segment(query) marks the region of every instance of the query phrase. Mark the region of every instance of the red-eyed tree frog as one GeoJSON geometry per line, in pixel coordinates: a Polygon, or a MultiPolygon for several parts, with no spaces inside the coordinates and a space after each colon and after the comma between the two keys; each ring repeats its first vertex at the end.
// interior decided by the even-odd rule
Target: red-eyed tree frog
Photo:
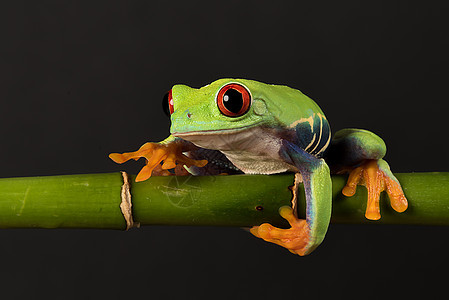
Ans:
{"type": "Polygon", "coordinates": [[[255,236],[282,246],[296,254],[305,255],[314,250],[324,239],[331,218],[331,173],[349,173],[348,181],[342,192],[347,196],[353,195],[359,183],[368,188],[368,201],[365,216],[369,219],[376,220],[380,218],[379,199],[380,193],[386,189],[393,209],[399,212],[405,211],[408,205],[400,184],[391,172],[387,162],[383,160],[386,150],[384,141],[372,132],[359,129],[345,129],[337,132],[332,139],[329,123],[319,106],[311,99],[298,90],[286,86],[274,85],[243,79],[220,79],[197,90],[184,85],[175,85],[164,98],[164,103],[171,120],[170,136],[161,142],[144,144],[138,151],[120,154],[112,153],[109,157],[119,164],[131,159],[146,158],[146,164],[136,177],[136,181],[146,180],[152,175],[170,175],[169,169],[174,169],[176,174],[180,175],[187,170],[194,175],[214,175],[224,173],[271,174],[294,171],[303,182],[306,196],[306,220],[298,219],[294,209],[282,206],[280,213],[292,226],[288,229],[280,229],[266,223],[254,227],[250,230],[255,236]]]}

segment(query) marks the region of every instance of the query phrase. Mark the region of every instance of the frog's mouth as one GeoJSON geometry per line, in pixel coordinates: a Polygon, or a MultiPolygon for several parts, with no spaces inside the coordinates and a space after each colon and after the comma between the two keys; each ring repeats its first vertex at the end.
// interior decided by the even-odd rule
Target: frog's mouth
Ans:
{"type": "Polygon", "coordinates": [[[239,128],[220,130],[207,130],[195,131],[180,133],[172,133],[173,136],[178,137],[193,143],[197,146],[203,148],[217,150],[223,150],[236,147],[236,145],[242,143],[239,141],[251,139],[253,135],[250,132],[251,127],[243,127],[239,128]]]}
{"type": "Polygon", "coordinates": [[[255,123],[257,124],[253,124],[246,126],[236,128],[222,129],[200,130],[196,131],[178,132],[171,133],[173,136],[183,138],[191,136],[206,135],[226,135],[238,133],[248,130],[255,127],[259,125],[261,123],[255,123]]]}

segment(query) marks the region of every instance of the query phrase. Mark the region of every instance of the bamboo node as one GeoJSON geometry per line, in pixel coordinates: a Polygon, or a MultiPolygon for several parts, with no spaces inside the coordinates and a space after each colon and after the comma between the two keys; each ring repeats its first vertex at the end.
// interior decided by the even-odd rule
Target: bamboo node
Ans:
{"type": "Polygon", "coordinates": [[[293,210],[293,213],[295,217],[298,217],[297,206],[298,200],[299,184],[302,183],[302,177],[300,173],[296,171],[294,179],[294,184],[291,188],[292,193],[291,206],[293,210]]]}
{"type": "Polygon", "coordinates": [[[136,227],[140,227],[140,223],[136,222],[134,222],[132,214],[132,205],[130,189],[130,183],[128,174],[126,172],[122,171],[121,173],[123,178],[123,184],[121,190],[121,201],[120,208],[123,215],[125,219],[127,225],[125,230],[129,230],[131,228],[136,227]]]}

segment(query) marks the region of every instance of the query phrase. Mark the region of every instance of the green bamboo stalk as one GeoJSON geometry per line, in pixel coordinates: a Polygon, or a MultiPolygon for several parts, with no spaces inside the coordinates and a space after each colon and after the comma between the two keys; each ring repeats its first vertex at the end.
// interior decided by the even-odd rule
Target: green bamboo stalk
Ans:
{"type": "Polygon", "coordinates": [[[103,174],[69,175],[56,176],[9,178],[0,179],[0,228],[29,228],[33,227],[46,228],[101,228],[122,229],[126,227],[126,223],[119,206],[121,202],[121,187],[124,183],[120,173],[103,174]]]}
{"type": "MultiPolygon", "coordinates": [[[[268,222],[276,226],[284,227],[289,225],[278,215],[278,208],[284,205],[290,205],[291,192],[288,188],[293,182],[293,174],[282,174],[278,175],[244,175],[222,176],[186,176],[152,177],[147,181],[135,183],[132,175],[130,179],[130,187],[132,203],[132,216],[135,222],[141,225],[190,225],[213,226],[235,226],[246,227],[268,222]]],[[[121,173],[108,173],[106,174],[94,174],[12,178],[0,179],[0,228],[93,228],[126,229],[127,224],[120,208],[123,178],[121,173]]],[[[332,223],[357,223],[424,224],[449,225],[449,173],[405,173],[395,174],[401,183],[409,202],[409,209],[401,214],[393,211],[384,193],[381,198],[381,209],[382,219],[378,221],[365,220],[364,214],[366,203],[366,189],[360,186],[353,197],[346,197],[340,193],[346,181],[346,176],[333,176],[333,210],[332,223]]],[[[301,185],[299,200],[300,216],[304,218],[304,192],[301,185]]]]}

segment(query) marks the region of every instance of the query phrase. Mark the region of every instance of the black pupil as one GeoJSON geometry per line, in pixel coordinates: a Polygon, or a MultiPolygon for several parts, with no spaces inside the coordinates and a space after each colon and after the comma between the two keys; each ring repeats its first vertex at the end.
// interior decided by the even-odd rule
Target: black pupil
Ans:
{"type": "Polygon", "coordinates": [[[234,89],[230,89],[225,92],[225,93],[223,97],[223,104],[226,109],[233,113],[238,113],[242,109],[243,103],[243,99],[242,94],[238,91],[234,89]]]}
{"type": "Polygon", "coordinates": [[[169,99],[169,93],[167,92],[164,96],[162,102],[162,107],[165,114],[165,115],[170,116],[169,101],[168,103],[169,99]]]}

